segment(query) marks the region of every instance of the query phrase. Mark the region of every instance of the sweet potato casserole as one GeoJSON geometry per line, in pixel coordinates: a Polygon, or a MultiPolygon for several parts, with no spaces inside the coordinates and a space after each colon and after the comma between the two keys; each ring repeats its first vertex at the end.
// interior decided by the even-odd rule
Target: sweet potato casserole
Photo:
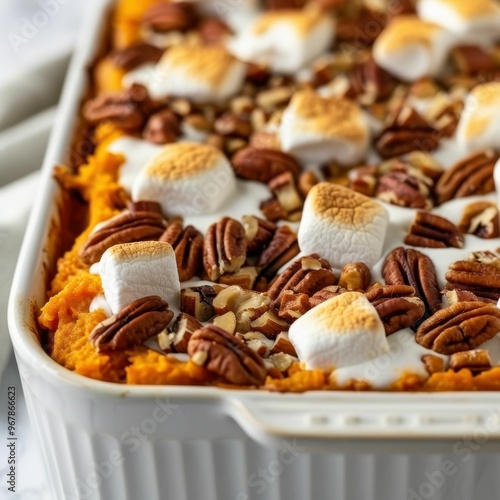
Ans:
{"type": "Polygon", "coordinates": [[[500,241],[498,200],[494,187],[500,185],[500,34],[500,7],[495,0],[364,0],[200,1],[118,0],[111,15],[108,38],[91,71],[91,86],[81,110],[81,124],[67,165],[55,168],[55,176],[70,203],[72,227],[79,228],[70,248],[61,256],[39,319],[51,357],[66,368],[93,379],[130,384],[188,384],[298,392],[324,389],[432,391],[500,389],[500,308],[500,241]]]}

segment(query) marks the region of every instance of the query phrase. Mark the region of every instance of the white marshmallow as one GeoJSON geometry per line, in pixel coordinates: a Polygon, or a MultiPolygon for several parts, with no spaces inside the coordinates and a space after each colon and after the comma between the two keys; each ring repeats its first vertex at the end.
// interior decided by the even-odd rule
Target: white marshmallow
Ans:
{"type": "Polygon", "coordinates": [[[329,48],[334,39],[334,26],[332,20],[318,10],[314,9],[304,10],[280,10],[264,12],[256,21],[247,25],[248,27],[228,43],[228,49],[241,59],[266,65],[274,72],[293,74],[329,48]]]}
{"type": "Polygon", "coordinates": [[[279,136],[282,150],[290,153],[303,162],[317,164],[334,161],[344,165],[352,165],[362,160],[365,156],[369,145],[370,135],[368,120],[358,105],[350,100],[338,97],[322,97],[311,89],[297,91],[293,96],[290,103],[283,113],[279,131],[279,136]]]}
{"type": "Polygon", "coordinates": [[[421,0],[417,4],[417,13],[422,20],[434,23],[454,33],[458,36],[458,43],[470,43],[488,44],[496,39],[500,38],[500,6],[493,0],[421,0]]]}
{"type": "Polygon", "coordinates": [[[316,369],[329,370],[358,364],[375,358],[390,351],[383,324],[375,308],[368,300],[364,294],[357,292],[347,292],[330,299],[315,307],[302,316],[291,325],[289,332],[289,338],[297,353],[299,360],[305,362],[307,369],[316,369]]]}
{"type": "Polygon", "coordinates": [[[344,187],[331,183],[323,182],[314,186],[310,191],[305,201],[298,233],[298,241],[301,252],[306,253],[317,253],[322,257],[328,260],[333,267],[339,268],[350,262],[362,261],[370,267],[374,265],[381,257],[387,228],[389,221],[387,210],[378,202],[344,187]]]}
{"type": "Polygon", "coordinates": [[[220,150],[210,145],[186,142],[166,145],[141,171],[134,180],[132,191],[132,197],[134,201],[146,200],[159,202],[165,215],[198,215],[215,212],[229,199],[236,189],[236,180],[234,172],[228,160],[220,150]]]}
{"type": "Polygon", "coordinates": [[[196,102],[219,102],[224,101],[238,93],[243,84],[246,72],[245,65],[234,57],[223,47],[219,45],[211,45],[205,46],[189,44],[179,44],[168,49],[156,66],[145,65],[126,74],[123,81],[125,87],[137,83],[145,85],[148,89],[150,96],[155,99],[161,99],[171,96],[185,97],[196,102]]]}
{"type": "Polygon", "coordinates": [[[115,140],[108,146],[107,150],[112,153],[123,156],[124,160],[120,168],[119,177],[119,183],[126,191],[130,193],[132,189],[133,181],[147,162],[153,158],[162,150],[162,146],[156,145],[142,139],[127,136],[123,136],[115,140]]]}
{"type": "Polygon", "coordinates": [[[113,314],[117,313],[131,302],[147,296],[155,295],[159,296],[171,305],[178,303],[180,292],[180,286],[174,249],[167,243],[155,241],[140,242],[116,245],[108,249],[101,257],[99,271],[105,298],[113,314]]]}
{"type": "Polygon", "coordinates": [[[465,101],[465,105],[461,115],[456,134],[458,144],[464,152],[471,152],[488,148],[500,148],[500,115],[498,111],[500,104],[500,82],[492,82],[478,85],[472,89],[465,101]]]}
{"type": "Polygon", "coordinates": [[[424,77],[435,76],[439,73],[444,64],[449,51],[454,41],[454,36],[436,24],[426,22],[414,16],[398,16],[391,21],[376,40],[373,49],[373,56],[376,63],[394,76],[406,81],[414,81],[424,77]]]}

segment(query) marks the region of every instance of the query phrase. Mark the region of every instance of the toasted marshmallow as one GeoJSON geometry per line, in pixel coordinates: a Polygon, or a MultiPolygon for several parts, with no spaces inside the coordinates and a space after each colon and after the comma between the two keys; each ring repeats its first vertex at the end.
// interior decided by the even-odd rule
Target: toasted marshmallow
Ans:
{"type": "Polygon", "coordinates": [[[376,40],[373,49],[373,56],[376,63],[390,73],[402,80],[409,81],[414,81],[424,77],[437,75],[441,69],[454,40],[453,36],[439,25],[421,20],[415,16],[398,16],[393,19],[376,40]]]}
{"type": "Polygon", "coordinates": [[[252,23],[228,44],[228,48],[240,59],[266,65],[273,71],[288,74],[295,73],[327,49],[333,41],[334,33],[334,25],[330,18],[316,9],[308,9],[304,10],[280,10],[264,12],[256,21],[252,23]]]}
{"type": "Polygon", "coordinates": [[[389,347],[386,337],[384,326],[375,308],[368,300],[364,294],[357,292],[347,292],[330,299],[315,307],[295,321],[289,329],[289,338],[297,353],[299,360],[305,362],[307,369],[318,369],[329,370],[358,364],[375,358],[389,351],[389,347]]]}
{"type": "Polygon", "coordinates": [[[500,38],[500,7],[495,0],[420,0],[417,5],[417,13],[422,20],[434,23],[456,34],[460,43],[470,43],[475,42],[482,43],[489,43],[495,39],[500,38]]]}
{"type": "Polygon", "coordinates": [[[180,286],[174,249],[167,243],[155,241],[140,242],[115,245],[107,250],[101,258],[99,268],[105,298],[113,314],[117,313],[131,302],[147,296],[157,295],[172,305],[178,303],[180,291],[180,286]]]}
{"type": "Polygon", "coordinates": [[[298,233],[298,240],[300,249],[304,254],[317,253],[322,257],[328,260],[333,267],[341,267],[348,263],[361,261],[371,267],[381,258],[389,217],[387,211],[381,204],[363,195],[341,186],[331,183],[323,182],[314,186],[310,191],[305,201],[298,233]]]}
{"type": "Polygon", "coordinates": [[[479,85],[472,89],[465,101],[465,105],[461,115],[456,134],[458,144],[464,152],[471,152],[482,149],[491,148],[500,148],[500,116],[497,109],[500,105],[500,82],[492,82],[479,85]]]}
{"type": "Polygon", "coordinates": [[[152,98],[157,99],[162,99],[169,96],[185,97],[196,102],[219,102],[224,101],[238,93],[243,84],[246,70],[245,65],[234,57],[223,47],[219,45],[211,45],[207,46],[188,44],[181,44],[169,48],[155,67],[147,65],[128,73],[124,78],[124,85],[128,86],[134,83],[140,83],[146,86],[152,98]]]}
{"type": "Polygon", "coordinates": [[[161,204],[164,213],[170,215],[199,215],[214,212],[224,204],[235,191],[236,187],[236,180],[234,172],[229,162],[220,150],[210,145],[186,142],[167,145],[142,169],[133,182],[132,191],[132,197],[134,201],[146,200],[155,201],[161,204]]]}
{"type": "Polygon", "coordinates": [[[351,165],[357,163],[365,157],[369,143],[370,137],[368,121],[361,109],[355,102],[341,97],[322,97],[312,90],[307,89],[296,92],[283,114],[279,132],[280,143],[283,151],[289,152],[303,162],[319,164],[329,161],[335,161],[344,165],[351,165]]]}

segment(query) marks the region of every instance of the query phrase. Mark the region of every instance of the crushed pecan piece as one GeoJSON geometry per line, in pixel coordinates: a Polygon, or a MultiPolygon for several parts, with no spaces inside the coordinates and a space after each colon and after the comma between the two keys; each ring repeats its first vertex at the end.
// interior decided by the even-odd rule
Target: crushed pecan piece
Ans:
{"type": "Polygon", "coordinates": [[[270,221],[254,216],[243,216],[242,220],[243,228],[244,226],[247,242],[247,255],[255,255],[261,253],[264,248],[268,246],[272,239],[277,228],[276,224],[270,221]]]}
{"type": "Polygon", "coordinates": [[[259,332],[263,334],[270,339],[275,339],[279,333],[283,332],[288,330],[289,324],[277,316],[272,311],[268,310],[261,315],[250,323],[250,326],[252,330],[259,332]]]}
{"type": "Polygon", "coordinates": [[[480,301],[490,303],[497,303],[497,301],[493,299],[484,298],[478,296],[471,291],[458,289],[451,290],[445,290],[444,293],[445,296],[448,301],[449,305],[452,305],[458,302],[467,301],[480,301]]]}
{"type": "Polygon", "coordinates": [[[164,109],[156,113],[151,116],[146,124],[143,134],[144,138],[149,142],[161,145],[175,142],[181,134],[179,118],[169,109],[164,109]]]}
{"type": "Polygon", "coordinates": [[[287,211],[285,209],[277,199],[273,198],[272,199],[266,200],[262,202],[259,207],[262,213],[266,218],[268,220],[272,222],[277,222],[277,221],[286,219],[288,215],[287,211]]]}
{"type": "Polygon", "coordinates": [[[419,210],[416,215],[413,223],[410,228],[409,233],[405,238],[404,243],[413,246],[439,248],[453,247],[458,248],[462,248],[464,244],[464,237],[457,227],[450,221],[440,216],[419,210]]]}
{"type": "Polygon", "coordinates": [[[252,180],[264,183],[268,182],[282,173],[289,172],[295,177],[299,175],[301,170],[300,166],[294,158],[286,153],[272,149],[259,149],[250,146],[240,150],[232,157],[231,161],[236,174],[243,179],[252,180]]]}
{"type": "Polygon", "coordinates": [[[311,308],[309,295],[302,293],[295,293],[291,290],[288,290],[283,293],[280,301],[280,305],[278,313],[278,316],[289,324],[293,323],[297,319],[304,314],[311,308]]]}
{"type": "Polygon", "coordinates": [[[184,228],[181,219],[175,219],[169,223],[167,228],[160,238],[160,241],[169,243],[174,249],[180,282],[190,280],[193,276],[198,275],[202,268],[203,248],[204,239],[201,233],[191,225],[184,228]]]}
{"type": "Polygon", "coordinates": [[[203,262],[204,268],[210,280],[215,281],[223,274],[227,273],[236,272],[244,263],[246,259],[247,247],[247,243],[245,235],[245,230],[241,223],[229,217],[223,217],[216,223],[212,224],[209,228],[205,237],[203,249],[203,262]]]}
{"type": "Polygon", "coordinates": [[[483,251],[471,252],[468,258],[469,261],[476,262],[500,268],[500,248],[495,251],[487,250],[483,251]]]}
{"type": "Polygon", "coordinates": [[[252,134],[252,126],[248,117],[243,114],[239,115],[227,112],[223,114],[214,121],[214,129],[216,133],[223,137],[233,137],[246,139],[252,134]]]}
{"type": "Polygon", "coordinates": [[[439,311],[422,323],[416,333],[416,341],[421,345],[442,354],[447,354],[474,349],[491,338],[495,337],[500,330],[500,309],[493,305],[486,304],[482,302],[460,302],[439,311]]]}
{"type": "Polygon", "coordinates": [[[258,277],[258,269],[254,266],[246,266],[241,268],[234,273],[229,273],[222,275],[219,279],[220,284],[229,286],[236,285],[241,287],[245,289],[252,289],[258,277]]]}
{"type": "Polygon", "coordinates": [[[277,228],[272,239],[267,247],[261,254],[257,263],[257,266],[262,268],[260,275],[269,280],[274,277],[281,267],[298,255],[300,251],[298,244],[297,235],[289,226],[284,225],[277,228]]]}
{"type": "Polygon", "coordinates": [[[206,285],[181,289],[180,310],[194,317],[201,322],[207,321],[215,315],[215,311],[213,307],[213,302],[219,291],[214,286],[206,285]]]}
{"type": "Polygon", "coordinates": [[[492,365],[491,359],[487,350],[471,350],[469,351],[465,351],[453,353],[450,357],[449,367],[456,371],[463,369],[468,369],[474,373],[478,373],[490,369],[492,365]]]}
{"type": "Polygon", "coordinates": [[[231,311],[229,311],[224,314],[219,316],[215,316],[213,319],[213,324],[231,334],[235,333],[237,325],[237,321],[235,313],[231,311]]]}
{"type": "Polygon", "coordinates": [[[440,140],[439,135],[434,127],[423,117],[419,113],[409,106],[403,106],[395,115],[390,122],[384,129],[375,141],[375,147],[379,154],[384,158],[390,158],[408,153],[415,150],[426,151],[432,151],[438,148],[440,140]]]}
{"type": "Polygon", "coordinates": [[[168,303],[157,296],[149,296],[137,300],[126,306],[118,313],[108,318],[96,326],[92,331],[89,338],[90,342],[97,348],[99,352],[114,350],[123,350],[141,344],[148,339],[158,334],[167,327],[174,315],[169,309],[168,303]]]}
{"type": "Polygon", "coordinates": [[[441,309],[441,296],[439,290],[435,269],[432,260],[426,255],[414,249],[406,249],[402,247],[396,247],[387,257],[382,269],[382,274],[387,285],[410,285],[415,291],[415,295],[421,299],[425,304],[426,310],[423,318],[425,319],[441,309]]]}
{"type": "Polygon", "coordinates": [[[432,355],[426,355],[421,358],[429,375],[436,373],[445,371],[445,364],[444,359],[438,356],[432,355]]]}
{"type": "Polygon", "coordinates": [[[496,238],[500,236],[499,217],[499,211],[497,205],[494,203],[486,201],[477,201],[466,206],[462,214],[462,217],[458,227],[463,233],[471,234],[484,239],[496,238]]]}
{"type": "Polygon", "coordinates": [[[494,191],[493,170],[499,155],[491,150],[476,153],[456,163],[449,169],[445,171],[436,184],[436,192],[437,202],[441,204],[452,199],[475,195],[486,194],[494,191]]]}
{"type": "Polygon", "coordinates": [[[275,310],[279,310],[281,305],[281,300],[285,292],[288,290],[298,294],[303,293],[311,297],[318,291],[328,286],[336,285],[338,280],[327,261],[320,258],[317,254],[313,254],[299,259],[294,262],[280,275],[276,279],[268,291],[268,294],[272,301],[272,306],[275,310]]]}
{"type": "Polygon", "coordinates": [[[175,320],[171,328],[169,328],[169,332],[163,330],[158,336],[158,344],[161,349],[166,352],[187,353],[187,344],[192,334],[197,330],[203,326],[196,318],[186,313],[180,313],[175,320]]]}
{"type": "Polygon", "coordinates": [[[151,240],[158,240],[165,229],[167,223],[160,213],[153,211],[136,211],[132,212],[127,210],[109,219],[96,228],[89,236],[79,251],[79,255],[83,262],[90,265],[100,260],[105,251],[109,248],[117,244],[128,243],[151,240]]]}
{"type": "Polygon", "coordinates": [[[302,208],[303,200],[298,191],[295,183],[295,179],[292,173],[288,172],[285,172],[275,177],[268,183],[268,187],[276,197],[280,204],[285,210],[288,213],[292,213],[302,208]]]}
{"type": "Polygon", "coordinates": [[[371,273],[368,267],[362,262],[347,263],[342,269],[339,278],[338,286],[345,288],[348,291],[365,291],[371,283],[371,273]]]}
{"type": "Polygon", "coordinates": [[[293,345],[290,341],[287,332],[280,332],[276,338],[273,345],[270,350],[270,354],[284,353],[292,356],[297,357],[295,349],[293,345]]]}
{"type": "Polygon", "coordinates": [[[468,291],[473,293],[479,297],[495,300],[500,299],[500,268],[490,265],[469,260],[465,260],[455,262],[449,266],[447,273],[445,275],[447,282],[446,288],[450,290],[456,289],[468,291]]]}
{"type": "Polygon", "coordinates": [[[366,298],[370,301],[377,311],[382,321],[387,335],[388,335],[405,328],[414,326],[423,315],[425,311],[425,306],[422,300],[414,295],[414,291],[413,287],[405,285],[387,285],[385,286],[373,288],[365,294],[366,298]]]}
{"type": "Polygon", "coordinates": [[[236,337],[213,325],[207,325],[195,332],[191,337],[188,344],[188,353],[192,358],[200,353],[206,354],[203,364],[208,370],[215,373],[230,383],[240,385],[254,385],[258,386],[264,383],[267,372],[261,357],[254,352],[236,337]]]}
{"type": "Polygon", "coordinates": [[[329,286],[325,287],[312,295],[309,302],[312,308],[331,298],[343,293],[347,292],[347,290],[337,285],[332,285],[334,286],[329,286]]]}

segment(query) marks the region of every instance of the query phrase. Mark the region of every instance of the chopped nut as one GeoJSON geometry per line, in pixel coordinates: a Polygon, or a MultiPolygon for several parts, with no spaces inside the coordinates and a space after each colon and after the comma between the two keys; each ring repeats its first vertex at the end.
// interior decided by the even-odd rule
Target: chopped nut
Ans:
{"type": "Polygon", "coordinates": [[[284,172],[271,180],[268,184],[269,189],[271,190],[276,197],[283,208],[288,212],[293,212],[302,208],[303,201],[296,188],[294,176],[289,172],[284,172]]]}
{"type": "Polygon", "coordinates": [[[450,357],[450,368],[456,371],[463,369],[468,369],[475,373],[490,369],[492,365],[488,350],[471,350],[467,351],[453,353],[450,357]]]}
{"type": "Polygon", "coordinates": [[[279,318],[271,311],[266,311],[266,312],[250,323],[251,328],[256,331],[263,333],[267,337],[271,339],[276,338],[278,334],[284,331],[287,331],[289,327],[288,323],[287,323],[279,318]]]}
{"type": "Polygon", "coordinates": [[[188,342],[192,334],[197,330],[203,326],[196,318],[185,313],[180,313],[177,317],[170,330],[169,338],[170,342],[170,348],[172,352],[187,353],[187,348],[188,342]]]}
{"type": "Polygon", "coordinates": [[[256,266],[247,266],[241,268],[234,273],[222,275],[219,279],[219,283],[230,286],[235,285],[239,286],[245,289],[252,289],[255,283],[258,276],[258,272],[256,266]]]}
{"type": "Polygon", "coordinates": [[[440,357],[433,355],[426,355],[421,358],[429,375],[436,373],[445,371],[445,366],[444,359],[440,357]]]}
{"type": "Polygon", "coordinates": [[[272,110],[280,106],[285,106],[291,98],[293,94],[295,89],[292,87],[277,87],[264,90],[258,93],[256,97],[256,101],[258,105],[266,110],[272,110]]]}
{"type": "Polygon", "coordinates": [[[349,291],[365,291],[370,284],[371,278],[371,274],[369,268],[362,262],[348,263],[342,268],[338,284],[339,286],[344,288],[349,291]]]}
{"type": "Polygon", "coordinates": [[[152,115],[146,124],[143,134],[144,138],[149,142],[161,145],[175,142],[181,134],[179,120],[175,114],[169,109],[165,109],[152,115]]]}
{"type": "Polygon", "coordinates": [[[285,321],[290,324],[304,314],[310,309],[309,296],[306,294],[297,294],[290,290],[286,290],[281,297],[280,306],[278,313],[278,316],[285,321]]]}
{"type": "Polygon", "coordinates": [[[275,222],[282,220],[287,219],[287,212],[281,204],[277,199],[271,199],[262,202],[259,207],[261,211],[268,221],[275,222]]]}
{"type": "Polygon", "coordinates": [[[279,352],[271,354],[268,359],[276,368],[282,372],[286,372],[291,366],[293,362],[297,360],[295,356],[285,352],[279,352]]]}
{"type": "Polygon", "coordinates": [[[247,245],[247,251],[248,255],[254,255],[261,252],[271,241],[277,228],[276,224],[266,220],[253,216],[243,216],[242,223],[245,230],[247,245]]]}
{"type": "Polygon", "coordinates": [[[499,211],[497,205],[494,203],[486,201],[477,201],[466,206],[463,212],[461,220],[458,227],[463,233],[472,234],[476,235],[478,237],[488,239],[500,236],[499,219],[499,211]]]}
{"type": "Polygon", "coordinates": [[[215,132],[222,136],[227,137],[248,138],[252,132],[252,126],[248,119],[242,117],[231,113],[226,113],[217,118],[214,124],[214,128],[215,132]]]}
{"type": "Polygon", "coordinates": [[[214,317],[213,322],[214,325],[222,329],[231,334],[234,334],[236,330],[236,324],[237,324],[235,315],[231,310],[222,315],[214,317]]]}
{"type": "Polygon", "coordinates": [[[180,305],[180,310],[185,313],[194,317],[201,322],[207,321],[216,314],[212,304],[218,293],[217,289],[214,286],[207,285],[197,287],[185,288],[181,290],[180,305]]]}
{"type": "Polygon", "coordinates": [[[311,171],[306,171],[301,174],[299,178],[297,187],[301,195],[305,198],[314,185],[316,185],[319,181],[316,175],[311,171]]]}
{"type": "Polygon", "coordinates": [[[270,354],[285,353],[289,355],[296,357],[297,355],[294,347],[290,341],[287,332],[281,332],[275,339],[273,345],[270,350],[270,354]]]}

